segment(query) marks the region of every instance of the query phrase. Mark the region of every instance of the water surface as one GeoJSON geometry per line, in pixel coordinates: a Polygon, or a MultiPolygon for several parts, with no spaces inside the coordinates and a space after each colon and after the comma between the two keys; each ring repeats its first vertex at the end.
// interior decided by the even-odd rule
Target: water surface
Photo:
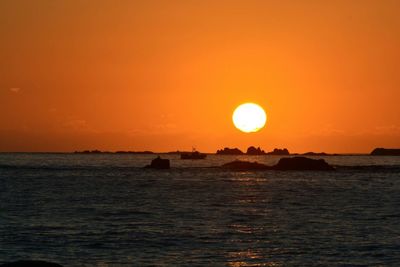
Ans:
{"type": "Polygon", "coordinates": [[[208,156],[206,160],[190,161],[180,160],[177,155],[164,155],[171,159],[172,169],[164,171],[142,169],[155,155],[13,154],[0,154],[0,263],[20,259],[40,259],[54,261],[67,266],[400,266],[400,157],[337,156],[324,158],[338,168],[335,172],[284,172],[274,171],[234,172],[211,167],[238,159],[274,164],[280,159],[274,156],[208,156]]]}

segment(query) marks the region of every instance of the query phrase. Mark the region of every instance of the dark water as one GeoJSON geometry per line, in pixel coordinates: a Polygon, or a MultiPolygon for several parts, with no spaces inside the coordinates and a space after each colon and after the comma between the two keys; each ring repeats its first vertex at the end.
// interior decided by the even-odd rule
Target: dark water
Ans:
{"type": "MultiPolygon", "coordinates": [[[[234,172],[206,167],[219,165],[239,157],[210,156],[205,161],[183,161],[171,155],[173,169],[166,171],[145,170],[140,167],[148,163],[154,156],[142,155],[81,155],[59,154],[0,154],[0,263],[21,259],[38,259],[54,261],[67,266],[400,266],[400,157],[334,157],[326,158],[331,164],[340,165],[335,172],[280,172],[276,171],[234,172]]],[[[243,158],[271,164],[277,162],[278,156],[243,158]]]]}

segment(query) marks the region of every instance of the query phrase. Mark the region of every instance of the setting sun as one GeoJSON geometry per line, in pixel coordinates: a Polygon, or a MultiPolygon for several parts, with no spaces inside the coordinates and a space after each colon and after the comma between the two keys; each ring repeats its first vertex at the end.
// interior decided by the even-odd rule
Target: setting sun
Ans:
{"type": "Polygon", "coordinates": [[[400,0],[249,0],[152,0],[148,1],[78,0],[0,0],[0,267],[38,266],[43,267],[86,266],[155,266],[164,263],[173,266],[283,266],[334,265],[393,266],[400,261],[399,245],[400,161],[400,0]]]}
{"type": "Polygon", "coordinates": [[[245,133],[256,132],[263,128],[266,122],[266,114],[263,108],[257,104],[251,103],[245,103],[237,107],[234,112],[232,117],[235,127],[245,133]]]}

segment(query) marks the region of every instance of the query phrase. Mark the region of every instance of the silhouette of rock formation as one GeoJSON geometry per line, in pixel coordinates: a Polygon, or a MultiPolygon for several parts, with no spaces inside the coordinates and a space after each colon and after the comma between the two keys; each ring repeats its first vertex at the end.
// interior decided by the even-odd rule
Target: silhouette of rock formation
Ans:
{"type": "Polygon", "coordinates": [[[150,151],[120,151],[112,152],[108,151],[92,150],[86,150],[82,151],[76,151],[73,153],[78,154],[113,154],[111,153],[120,154],[154,154],[154,152],[150,151]]]}
{"type": "Polygon", "coordinates": [[[10,262],[12,263],[7,263],[0,265],[0,267],[62,267],[62,265],[55,263],[48,262],[44,261],[24,260],[20,260],[22,261],[10,262]]]}
{"type": "Polygon", "coordinates": [[[193,151],[193,152],[186,153],[182,153],[181,155],[181,159],[192,159],[190,160],[205,159],[207,155],[208,154],[201,153],[197,151],[193,151]]]}
{"type": "Polygon", "coordinates": [[[288,150],[286,148],[282,149],[278,149],[276,148],[272,151],[265,154],[270,155],[288,155],[290,154],[288,150]]]}
{"type": "Polygon", "coordinates": [[[82,154],[95,154],[108,153],[112,153],[107,151],[102,151],[95,149],[97,150],[88,150],[80,151],[76,151],[73,153],[82,154]]]}
{"type": "Polygon", "coordinates": [[[168,159],[162,159],[159,155],[158,157],[152,160],[150,165],[145,166],[146,168],[161,169],[169,169],[170,167],[170,160],[168,159]]]}
{"type": "Polygon", "coordinates": [[[400,156],[400,149],[393,149],[379,148],[375,148],[371,153],[371,155],[378,156],[400,156]]]}
{"type": "Polygon", "coordinates": [[[216,154],[219,155],[240,155],[245,154],[242,151],[237,148],[233,148],[233,149],[225,147],[222,151],[222,148],[221,150],[217,150],[216,154]]]}
{"type": "Polygon", "coordinates": [[[311,170],[330,171],[335,169],[324,160],[322,159],[312,159],[304,157],[294,157],[292,158],[281,158],[278,163],[274,167],[273,165],[273,169],[278,170],[300,170],[298,171],[307,170],[311,170]]]}
{"type": "Polygon", "coordinates": [[[262,149],[260,147],[256,148],[254,146],[250,146],[247,150],[246,154],[249,155],[264,155],[266,154],[264,150],[260,150],[262,149]]]}
{"type": "Polygon", "coordinates": [[[323,152],[319,153],[313,152],[305,152],[307,153],[303,153],[302,155],[307,156],[328,156],[329,154],[323,152]]]}
{"type": "Polygon", "coordinates": [[[332,171],[335,169],[322,159],[312,159],[304,157],[294,157],[292,158],[284,158],[280,159],[278,163],[274,166],[270,166],[256,162],[242,161],[238,160],[224,164],[221,167],[226,169],[243,171],[248,170],[273,170],[288,171],[292,170],[303,171],[311,170],[318,171],[332,171]]]}
{"type": "Polygon", "coordinates": [[[242,154],[251,155],[288,155],[290,154],[288,150],[286,148],[282,149],[276,149],[276,148],[272,151],[267,153],[259,147],[250,146],[247,150],[247,151],[248,152],[244,153],[240,150],[237,148],[229,149],[231,148],[226,148],[219,150],[217,150],[216,154],[219,155],[244,155],[242,154]]]}

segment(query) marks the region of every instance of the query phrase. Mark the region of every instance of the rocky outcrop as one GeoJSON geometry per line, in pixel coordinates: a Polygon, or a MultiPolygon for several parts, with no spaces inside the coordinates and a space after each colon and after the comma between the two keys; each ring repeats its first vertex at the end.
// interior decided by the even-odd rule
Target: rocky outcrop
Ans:
{"type": "Polygon", "coordinates": [[[280,155],[280,156],[284,155],[288,155],[290,154],[288,150],[286,148],[282,149],[278,149],[276,148],[272,151],[267,153],[259,147],[256,148],[255,146],[251,146],[247,149],[246,153],[243,153],[242,151],[237,148],[229,149],[231,148],[226,148],[219,150],[217,150],[216,154],[219,155],[244,155],[242,154],[249,155],[280,155]]]}
{"type": "Polygon", "coordinates": [[[80,151],[76,151],[73,153],[80,154],[97,154],[108,153],[112,153],[107,151],[102,151],[95,149],[97,150],[88,150],[80,151]]]}
{"type": "Polygon", "coordinates": [[[265,155],[265,151],[263,149],[262,151],[260,147],[256,148],[254,146],[250,146],[247,150],[246,154],[249,155],[265,155]]]}
{"type": "Polygon", "coordinates": [[[234,149],[228,148],[226,146],[226,148],[219,150],[217,150],[216,154],[219,155],[240,155],[245,154],[242,151],[237,148],[232,148],[234,149]]]}
{"type": "Polygon", "coordinates": [[[257,162],[253,162],[236,160],[237,161],[230,162],[223,165],[222,164],[222,168],[233,170],[266,170],[271,169],[271,167],[257,162]]]}
{"type": "Polygon", "coordinates": [[[282,149],[278,149],[276,148],[272,151],[265,154],[270,155],[288,155],[290,154],[288,150],[286,148],[282,149]]]}
{"type": "Polygon", "coordinates": [[[280,159],[278,163],[272,167],[275,170],[281,170],[285,171],[290,170],[304,171],[308,170],[325,171],[331,171],[335,169],[324,160],[322,159],[312,159],[304,157],[293,157],[291,158],[284,158],[280,159]]]}
{"type": "Polygon", "coordinates": [[[307,156],[328,156],[329,154],[323,152],[319,153],[313,152],[305,152],[307,153],[303,153],[302,155],[307,156]]]}
{"type": "Polygon", "coordinates": [[[0,265],[0,267],[61,267],[63,266],[56,263],[55,263],[43,261],[25,260],[21,261],[19,261],[8,263],[7,263],[0,265]]]}
{"type": "Polygon", "coordinates": [[[197,151],[192,151],[194,152],[186,153],[182,153],[181,155],[181,159],[192,159],[190,160],[205,159],[207,155],[208,154],[201,153],[197,151]]]}
{"type": "Polygon", "coordinates": [[[377,148],[373,150],[370,155],[377,156],[400,156],[400,149],[391,149],[381,148],[377,148]]]}
{"type": "Polygon", "coordinates": [[[242,171],[255,170],[270,170],[289,171],[293,170],[298,171],[332,171],[335,169],[322,159],[312,159],[304,157],[295,157],[291,158],[284,158],[280,159],[278,163],[274,166],[270,166],[256,162],[243,161],[237,160],[220,166],[225,169],[242,171]]]}
{"type": "Polygon", "coordinates": [[[150,165],[145,166],[145,168],[160,169],[169,169],[170,167],[170,160],[168,159],[162,159],[159,155],[158,157],[152,160],[150,165]]]}

